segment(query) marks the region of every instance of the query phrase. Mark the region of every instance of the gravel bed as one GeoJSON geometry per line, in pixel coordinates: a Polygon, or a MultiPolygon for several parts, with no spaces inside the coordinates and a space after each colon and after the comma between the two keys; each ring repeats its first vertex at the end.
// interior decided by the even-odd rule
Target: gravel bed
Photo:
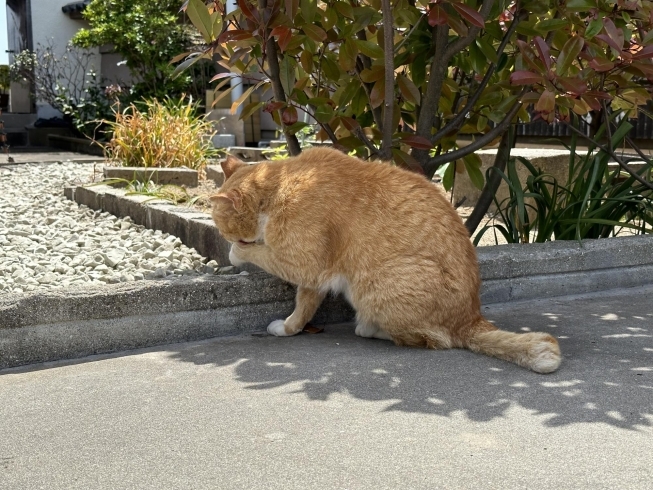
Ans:
{"type": "Polygon", "coordinates": [[[67,200],[63,195],[63,185],[93,181],[95,165],[66,162],[48,164],[23,164],[0,169],[0,294],[25,292],[84,284],[106,284],[160,278],[169,278],[235,272],[233,267],[218,268],[216,261],[210,261],[182,243],[179,238],[133,224],[130,218],[118,218],[106,212],[95,211],[67,200]]]}

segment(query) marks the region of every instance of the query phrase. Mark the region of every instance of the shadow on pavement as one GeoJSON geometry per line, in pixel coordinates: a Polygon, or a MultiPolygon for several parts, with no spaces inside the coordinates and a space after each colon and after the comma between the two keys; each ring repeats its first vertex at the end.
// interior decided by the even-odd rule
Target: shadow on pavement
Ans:
{"type": "Polygon", "coordinates": [[[472,421],[488,421],[505,415],[509,407],[516,405],[532,411],[533,415],[545,415],[544,426],[555,427],[578,423],[603,423],[624,429],[653,426],[653,307],[646,304],[624,309],[617,297],[593,302],[590,309],[585,303],[572,300],[548,301],[486,309],[487,317],[505,329],[515,331],[531,329],[549,332],[558,337],[565,358],[558,372],[548,375],[539,375],[502,361],[460,350],[432,351],[397,347],[386,341],[362,339],[355,336],[352,325],[327,326],[324,333],[315,335],[304,334],[290,338],[254,337],[248,341],[214,341],[181,348],[171,354],[174,359],[199,365],[231,366],[236,377],[248,390],[264,390],[287,386],[295,393],[316,401],[326,401],[332,393],[343,393],[361,400],[388,401],[387,410],[424,413],[445,416],[461,411],[472,421]]]}

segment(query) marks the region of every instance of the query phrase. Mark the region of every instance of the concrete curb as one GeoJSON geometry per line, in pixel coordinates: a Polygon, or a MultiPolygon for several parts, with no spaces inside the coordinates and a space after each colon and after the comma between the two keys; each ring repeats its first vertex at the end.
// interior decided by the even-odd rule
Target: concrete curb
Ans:
{"type": "Polygon", "coordinates": [[[565,241],[523,245],[515,244],[476,248],[482,280],[481,298],[484,304],[586,293],[619,288],[635,287],[653,283],[653,236],[649,235],[584,241],[580,243],[573,241],[565,241]]]}
{"type": "MultiPolygon", "coordinates": [[[[203,278],[147,281],[0,297],[0,369],[14,366],[171,343],[253,332],[263,330],[273,320],[287,317],[293,311],[295,291],[292,286],[264,273],[245,275],[212,276],[203,278]]],[[[323,304],[314,319],[314,323],[335,323],[352,320],[354,311],[340,298],[329,298],[323,304]]]]}

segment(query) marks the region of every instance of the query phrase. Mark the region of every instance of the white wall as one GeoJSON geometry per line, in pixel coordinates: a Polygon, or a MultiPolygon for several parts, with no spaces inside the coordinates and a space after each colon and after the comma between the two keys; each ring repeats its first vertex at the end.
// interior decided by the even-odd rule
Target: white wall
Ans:
{"type": "MultiPolygon", "coordinates": [[[[88,27],[88,23],[81,19],[72,19],[60,9],[73,0],[31,0],[33,42],[34,50],[39,44],[46,45],[52,40],[57,55],[63,55],[66,45],[80,28],[88,27]]],[[[50,118],[61,114],[46,103],[37,101],[37,112],[39,118],[50,118]]],[[[95,48],[91,50],[97,53],[94,63],[94,70],[99,73],[101,68],[99,50],[95,48]]]]}

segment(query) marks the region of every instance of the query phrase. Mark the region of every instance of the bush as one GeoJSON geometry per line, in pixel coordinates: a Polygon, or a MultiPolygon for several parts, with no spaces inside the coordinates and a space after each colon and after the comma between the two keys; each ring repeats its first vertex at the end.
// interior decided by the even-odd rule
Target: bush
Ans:
{"type": "Polygon", "coordinates": [[[197,116],[197,106],[190,99],[187,103],[183,97],[176,101],[168,98],[162,102],[154,99],[141,103],[144,110],[140,110],[135,104],[131,104],[122,111],[115,114],[115,121],[106,121],[113,135],[111,141],[104,147],[106,156],[113,162],[121,166],[152,167],[185,167],[198,170],[203,169],[209,158],[217,156],[217,151],[213,148],[210,138],[215,132],[211,123],[203,117],[197,116]]]}

